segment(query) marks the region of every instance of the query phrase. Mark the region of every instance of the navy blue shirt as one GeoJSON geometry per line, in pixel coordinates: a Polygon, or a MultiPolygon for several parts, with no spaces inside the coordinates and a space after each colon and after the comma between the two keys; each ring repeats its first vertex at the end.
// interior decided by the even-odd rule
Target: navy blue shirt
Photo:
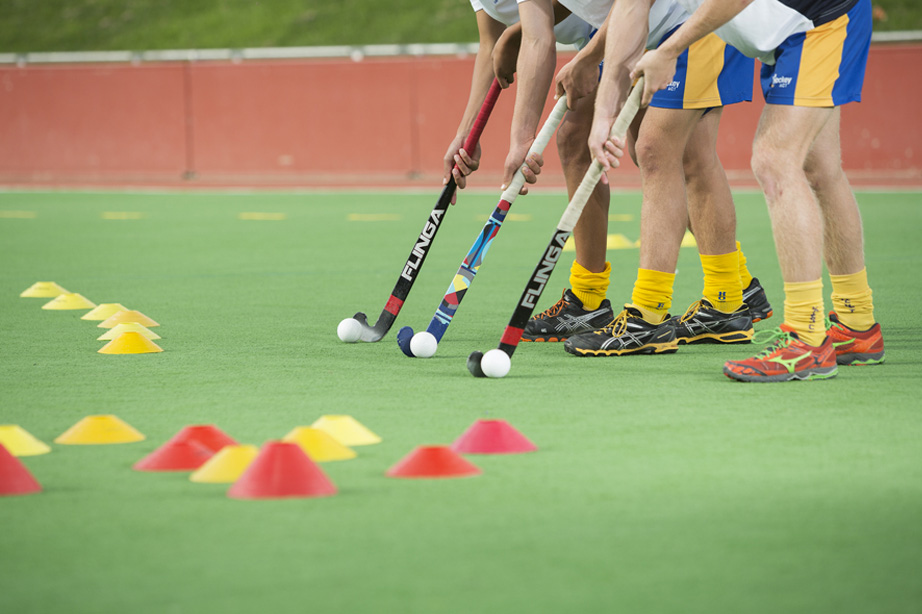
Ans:
{"type": "Polygon", "coordinates": [[[860,1],[858,0],[779,0],[779,2],[797,11],[812,21],[815,27],[831,21],[832,21],[845,14],[860,1]]]}

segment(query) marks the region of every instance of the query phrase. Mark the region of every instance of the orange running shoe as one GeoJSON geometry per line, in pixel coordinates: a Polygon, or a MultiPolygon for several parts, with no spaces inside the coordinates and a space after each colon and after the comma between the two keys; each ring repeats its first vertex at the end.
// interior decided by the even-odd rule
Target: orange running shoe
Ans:
{"type": "Polygon", "coordinates": [[[789,326],[782,324],[780,328],[769,332],[774,343],[752,358],[740,361],[727,361],[723,369],[725,376],[741,381],[752,382],[777,382],[794,380],[825,379],[834,377],[837,372],[836,356],[831,338],[827,336],[821,346],[816,347],[803,343],[789,326]]]}
{"type": "Polygon", "coordinates": [[[829,324],[826,337],[831,339],[835,350],[837,365],[869,365],[880,364],[884,362],[884,344],[879,323],[875,323],[868,331],[857,331],[840,322],[836,313],[833,311],[829,313],[829,324]]]}

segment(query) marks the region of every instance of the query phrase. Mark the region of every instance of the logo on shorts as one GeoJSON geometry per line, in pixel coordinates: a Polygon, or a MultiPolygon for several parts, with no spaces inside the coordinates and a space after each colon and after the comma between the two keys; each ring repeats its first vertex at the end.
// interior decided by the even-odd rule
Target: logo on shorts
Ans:
{"type": "Polygon", "coordinates": [[[780,76],[776,74],[773,74],[771,87],[785,88],[792,83],[793,79],[794,78],[790,77],[780,76]]]}
{"type": "Polygon", "coordinates": [[[672,81],[667,87],[666,89],[671,92],[674,92],[678,90],[681,84],[679,81],[672,81]]]}

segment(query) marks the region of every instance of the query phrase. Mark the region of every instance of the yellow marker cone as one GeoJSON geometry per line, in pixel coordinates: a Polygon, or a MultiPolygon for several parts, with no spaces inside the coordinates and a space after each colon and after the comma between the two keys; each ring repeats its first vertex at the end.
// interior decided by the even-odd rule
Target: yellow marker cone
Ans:
{"type": "Polygon", "coordinates": [[[344,446],[356,446],[376,444],[382,442],[381,438],[349,415],[324,415],[310,426],[324,431],[331,435],[344,446]]]}
{"type": "Polygon", "coordinates": [[[124,333],[129,332],[136,332],[151,340],[161,339],[161,336],[142,325],[134,322],[117,324],[115,327],[110,329],[97,338],[97,340],[112,340],[124,333]]]}
{"type": "Polygon", "coordinates": [[[129,443],[141,441],[145,439],[144,435],[114,415],[92,415],[84,418],[55,439],[55,443],[70,445],[96,445],[129,443]]]}
{"type": "Polygon", "coordinates": [[[341,443],[328,433],[318,428],[302,427],[296,427],[282,438],[282,441],[297,443],[311,459],[317,462],[321,462],[352,459],[356,457],[356,453],[341,443]]]}
{"type": "MultiPolygon", "coordinates": [[[[623,234],[607,234],[606,250],[628,249],[632,249],[639,246],[639,242],[635,243],[631,241],[623,234]]],[[[564,246],[563,251],[568,252],[575,251],[575,243],[571,235],[564,246]]]]}
{"type": "Polygon", "coordinates": [[[199,468],[190,475],[190,481],[201,483],[234,483],[249,466],[258,454],[258,448],[253,445],[227,445],[222,448],[199,468]]]}
{"type": "Polygon", "coordinates": [[[50,310],[74,310],[91,309],[97,305],[78,293],[65,293],[58,296],[49,302],[43,305],[41,309],[50,310]]]}
{"type": "Polygon", "coordinates": [[[119,303],[103,303],[82,316],[81,319],[85,320],[102,321],[107,319],[119,311],[125,311],[128,309],[119,303]]]}
{"type": "Polygon", "coordinates": [[[0,425],[0,442],[13,456],[28,456],[44,454],[50,452],[51,448],[17,425],[0,425]]]}
{"type": "Polygon", "coordinates": [[[151,340],[136,332],[126,332],[115,339],[111,341],[98,351],[98,353],[107,354],[131,354],[154,353],[161,352],[164,350],[151,340]]]}
{"type": "Polygon", "coordinates": [[[55,282],[37,282],[31,286],[20,294],[20,297],[33,298],[53,298],[69,292],[55,282]]]}
{"type": "Polygon", "coordinates": [[[137,323],[149,328],[159,326],[157,322],[140,312],[135,310],[124,310],[116,313],[99,324],[98,327],[103,328],[113,328],[119,324],[132,322],[137,323]]]}
{"type": "Polygon", "coordinates": [[[680,247],[697,247],[697,243],[693,235],[687,229],[685,233],[681,242],[680,247]]]}
{"type": "Polygon", "coordinates": [[[624,234],[611,234],[607,236],[607,249],[611,250],[616,249],[633,249],[635,246],[634,242],[630,241],[624,234]]]}

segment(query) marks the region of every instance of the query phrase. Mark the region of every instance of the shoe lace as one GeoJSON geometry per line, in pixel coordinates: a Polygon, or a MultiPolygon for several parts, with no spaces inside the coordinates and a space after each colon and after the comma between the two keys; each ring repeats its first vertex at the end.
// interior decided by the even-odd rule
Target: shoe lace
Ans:
{"type": "Polygon", "coordinates": [[[614,320],[604,327],[594,332],[597,334],[604,334],[612,336],[620,336],[626,329],[629,315],[626,309],[624,310],[617,315],[614,320]]]}
{"type": "Polygon", "coordinates": [[[690,319],[696,315],[702,306],[702,301],[698,300],[687,309],[684,315],[680,318],[680,322],[684,322],[690,319]]]}
{"type": "Polygon", "coordinates": [[[562,296],[560,300],[546,310],[534,316],[534,319],[544,319],[556,316],[564,307],[566,303],[565,296],[562,296]]]}
{"type": "Polygon", "coordinates": [[[841,331],[845,330],[842,323],[839,321],[834,321],[827,315],[824,321],[824,325],[826,330],[837,329],[841,331]]]}
{"type": "Polygon", "coordinates": [[[787,346],[793,339],[791,333],[780,328],[775,328],[756,332],[753,336],[752,341],[755,344],[761,344],[767,346],[756,355],[757,358],[763,358],[768,356],[780,349],[787,346]]]}

